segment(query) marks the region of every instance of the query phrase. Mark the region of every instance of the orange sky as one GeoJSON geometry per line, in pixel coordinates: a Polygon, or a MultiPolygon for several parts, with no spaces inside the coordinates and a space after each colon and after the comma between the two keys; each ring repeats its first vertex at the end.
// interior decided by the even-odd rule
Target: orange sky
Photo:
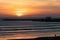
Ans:
{"type": "MultiPolygon", "coordinates": [[[[47,16],[47,15],[51,15],[51,16],[53,15],[56,16],[60,14],[60,11],[59,10],[60,10],[60,0],[0,0],[0,15],[2,15],[3,17],[7,15],[7,16],[10,15],[10,16],[16,16],[17,13],[18,13],[18,10],[20,14],[23,14],[22,17],[30,15],[31,16],[31,15],[34,16],[35,15],[35,16],[37,15],[37,16],[39,15],[42,16],[43,15],[47,16]],[[46,15],[46,14],[48,14],[46,15]]],[[[1,16],[0,17],[1,17],[1,16]]]]}

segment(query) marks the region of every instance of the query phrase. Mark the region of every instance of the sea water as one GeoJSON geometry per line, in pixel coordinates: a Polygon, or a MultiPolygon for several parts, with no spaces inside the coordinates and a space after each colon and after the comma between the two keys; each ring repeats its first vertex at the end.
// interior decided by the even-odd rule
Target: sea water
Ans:
{"type": "Polygon", "coordinates": [[[56,34],[58,36],[60,36],[60,22],[46,22],[32,21],[1,21],[0,24],[0,38],[1,40],[4,39],[4,40],[9,39],[20,39],[31,38],[40,37],[53,36],[56,34]]]}

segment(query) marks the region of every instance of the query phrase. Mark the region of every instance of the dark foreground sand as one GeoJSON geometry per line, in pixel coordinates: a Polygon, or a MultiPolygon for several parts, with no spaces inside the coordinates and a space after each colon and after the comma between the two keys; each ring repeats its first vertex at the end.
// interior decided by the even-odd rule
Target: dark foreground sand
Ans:
{"type": "Polygon", "coordinates": [[[60,40],[60,36],[56,36],[58,37],[41,37],[33,39],[7,39],[10,40],[60,40]]]}

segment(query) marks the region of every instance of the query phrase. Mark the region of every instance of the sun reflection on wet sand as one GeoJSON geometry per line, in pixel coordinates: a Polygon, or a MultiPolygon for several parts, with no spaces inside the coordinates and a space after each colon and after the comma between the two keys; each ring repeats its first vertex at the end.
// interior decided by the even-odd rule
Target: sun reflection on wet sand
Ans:
{"type": "Polygon", "coordinates": [[[53,35],[53,38],[55,33],[57,36],[60,36],[60,32],[58,33],[57,31],[56,33],[52,32],[53,33],[37,33],[33,34],[35,33],[31,34],[19,34],[6,36],[0,36],[0,40],[4,40],[11,39],[27,39],[40,37],[52,37],[53,35]]]}

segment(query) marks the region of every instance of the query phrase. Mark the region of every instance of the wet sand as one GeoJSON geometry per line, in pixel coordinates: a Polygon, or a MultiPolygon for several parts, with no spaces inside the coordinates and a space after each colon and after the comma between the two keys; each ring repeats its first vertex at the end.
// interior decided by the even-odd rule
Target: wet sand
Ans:
{"type": "Polygon", "coordinates": [[[7,36],[9,35],[0,37],[0,40],[10,40],[14,39],[15,40],[30,40],[34,39],[35,40],[36,38],[41,39],[43,39],[46,40],[43,38],[47,38],[45,39],[49,38],[49,39],[53,37],[54,40],[56,38],[55,35],[58,36],[57,39],[60,38],[60,31],[59,33],[55,32],[56,33],[46,33],[34,34],[27,34],[29,35],[23,34],[11,35],[7,36]]]}
{"type": "Polygon", "coordinates": [[[54,37],[40,37],[33,39],[7,39],[10,40],[60,40],[60,36],[56,36],[54,37]]]}

